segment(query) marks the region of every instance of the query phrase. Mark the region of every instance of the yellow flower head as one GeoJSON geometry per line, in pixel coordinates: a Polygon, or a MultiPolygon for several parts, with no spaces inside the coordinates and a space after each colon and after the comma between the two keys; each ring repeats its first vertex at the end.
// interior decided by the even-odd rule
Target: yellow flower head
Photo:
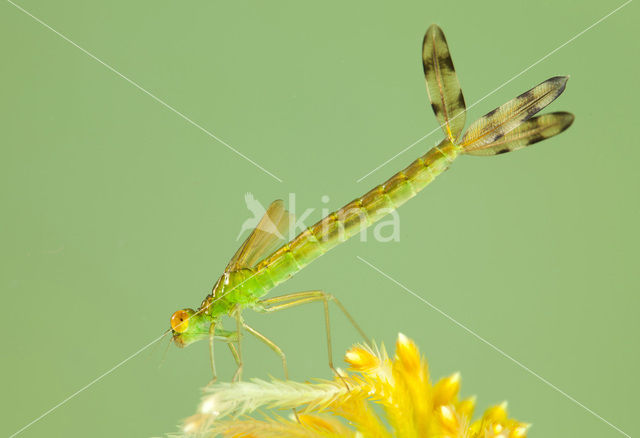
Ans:
{"type": "Polygon", "coordinates": [[[345,361],[350,365],[350,369],[357,372],[371,373],[381,365],[381,358],[371,352],[371,350],[364,346],[355,346],[346,352],[345,357],[345,361]]]}
{"type": "Polygon", "coordinates": [[[467,438],[525,438],[529,425],[508,418],[506,403],[489,408],[480,419],[472,422],[475,398],[459,399],[461,377],[459,373],[441,379],[433,385],[430,380],[427,363],[412,340],[399,334],[393,360],[389,358],[383,346],[376,348],[359,345],[353,347],[344,355],[350,371],[331,381],[318,381],[314,384],[274,380],[270,382],[257,379],[246,382],[216,384],[209,389],[200,406],[199,413],[186,421],[183,430],[186,436],[219,436],[239,438],[302,437],[309,438],[348,437],[467,438]],[[272,413],[261,420],[243,416],[262,407],[269,409],[272,413]],[[296,409],[286,417],[276,414],[275,409],[296,409]],[[374,410],[375,405],[381,406],[383,410],[374,410]]]}

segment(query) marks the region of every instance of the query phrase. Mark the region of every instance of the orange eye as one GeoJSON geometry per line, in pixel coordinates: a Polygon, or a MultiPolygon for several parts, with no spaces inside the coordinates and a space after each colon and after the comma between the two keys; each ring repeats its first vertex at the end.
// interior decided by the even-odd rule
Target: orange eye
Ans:
{"type": "Polygon", "coordinates": [[[178,333],[184,333],[188,328],[189,324],[189,320],[193,313],[188,310],[179,310],[174,313],[171,317],[170,323],[173,330],[178,333]]]}

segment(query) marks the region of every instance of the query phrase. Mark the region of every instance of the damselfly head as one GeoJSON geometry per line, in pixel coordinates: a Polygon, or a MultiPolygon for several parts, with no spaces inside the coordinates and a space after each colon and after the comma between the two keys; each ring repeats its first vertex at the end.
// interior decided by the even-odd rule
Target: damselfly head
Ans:
{"type": "Polygon", "coordinates": [[[172,330],[177,333],[183,333],[187,331],[189,326],[190,318],[196,313],[191,309],[183,309],[175,312],[173,314],[170,321],[172,330]]]}
{"type": "Polygon", "coordinates": [[[203,318],[202,314],[197,312],[192,309],[182,309],[173,313],[170,320],[171,327],[174,342],[180,347],[184,347],[191,343],[196,341],[208,335],[207,321],[203,318]]]}

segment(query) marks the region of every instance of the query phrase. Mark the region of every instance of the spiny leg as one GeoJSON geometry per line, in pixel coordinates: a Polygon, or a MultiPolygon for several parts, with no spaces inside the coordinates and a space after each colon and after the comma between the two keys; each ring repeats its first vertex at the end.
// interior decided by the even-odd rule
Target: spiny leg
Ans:
{"type": "Polygon", "coordinates": [[[212,374],[212,378],[210,382],[209,382],[207,386],[214,384],[217,380],[217,376],[214,357],[214,347],[215,327],[215,323],[211,323],[209,329],[209,342],[210,362],[212,374]]]}
{"type": "Polygon", "coordinates": [[[340,373],[336,369],[333,362],[333,353],[330,326],[330,321],[328,311],[328,298],[326,293],[322,291],[307,291],[284,295],[264,300],[261,302],[265,307],[265,311],[272,312],[289,308],[304,304],[322,300],[323,304],[325,319],[325,326],[327,342],[327,349],[329,366],[333,373],[340,378],[349,390],[348,385],[340,373]],[[281,304],[272,305],[276,303],[283,303],[281,304]]]}
{"type": "MultiPolygon", "coordinates": [[[[246,330],[268,346],[270,348],[281,358],[284,372],[285,380],[289,380],[288,366],[287,365],[286,357],[282,349],[276,344],[264,335],[243,322],[243,326],[246,330]]],[[[298,423],[302,423],[301,422],[298,416],[297,410],[293,408],[293,413],[298,423]]]]}
{"type": "Polygon", "coordinates": [[[268,312],[272,312],[289,308],[303,304],[322,300],[324,309],[329,366],[334,373],[344,381],[343,377],[338,373],[334,366],[329,314],[328,303],[329,299],[335,301],[338,306],[347,318],[368,344],[370,342],[367,336],[339,300],[332,295],[325,292],[317,290],[318,291],[310,291],[294,293],[268,299],[261,301],[264,306],[264,311],[268,312]]]}
{"type": "Polygon", "coordinates": [[[232,382],[236,381],[236,380],[241,372],[243,364],[240,356],[237,349],[236,348],[232,342],[231,342],[227,344],[235,361],[237,368],[232,379],[232,382]]]}
{"type": "Polygon", "coordinates": [[[301,304],[317,301],[320,299],[324,299],[328,301],[334,301],[353,326],[367,343],[372,345],[370,340],[368,337],[346,308],[335,296],[320,290],[315,290],[311,291],[308,291],[293,293],[267,299],[260,301],[261,304],[265,305],[265,311],[269,312],[294,307],[301,304]],[[288,303],[273,305],[285,301],[289,301],[288,303]]]}
{"type": "Polygon", "coordinates": [[[236,323],[237,337],[237,350],[229,343],[233,355],[237,365],[237,369],[233,377],[232,381],[235,382],[241,380],[243,368],[242,351],[241,345],[242,335],[242,328],[244,324],[241,315],[241,310],[238,305],[235,310],[236,323]]]}
{"type": "Polygon", "coordinates": [[[334,296],[330,294],[325,294],[328,300],[332,300],[337,305],[353,326],[359,333],[366,343],[371,347],[373,344],[369,337],[365,333],[364,331],[355,320],[352,316],[347,310],[345,306],[334,296]]]}
{"type": "Polygon", "coordinates": [[[238,336],[237,332],[231,332],[215,333],[216,324],[212,323],[209,328],[209,338],[210,360],[211,368],[213,376],[210,382],[205,386],[208,387],[216,382],[217,378],[214,354],[215,339],[221,340],[227,343],[235,360],[237,365],[241,366],[240,358],[236,349],[233,343],[237,341],[238,336]]]}
{"type": "Polygon", "coordinates": [[[288,380],[289,378],[287,363],[285,354],[280,347],[264,335],[253,328],[249,326],[243,322],[243,326],[246,330],[268,346],[270,348],[281,358],[284,372],[285,379],[288,380]]]}

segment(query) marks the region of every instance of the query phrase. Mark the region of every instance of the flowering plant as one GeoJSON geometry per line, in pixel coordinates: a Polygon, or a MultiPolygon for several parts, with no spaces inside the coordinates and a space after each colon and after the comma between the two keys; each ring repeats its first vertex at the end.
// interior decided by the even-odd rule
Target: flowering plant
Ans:
{"type": "Polygon", "coordinates": [[[390,359],[384,347],[374,348],[357,344],[347,352],[345,358],[350,366],[348,373],[343,372],[332,381],[320,380],[310,383],[274,380],[270,382],[258,379],[244,382],[218,384],[208,389],[197,414],[186,420],[182,431],[188,436],[212,436],[265,438],[278,437],[323,438],[345,437],[460,438],[525,438],[529,425],[507,418],[506,403],[489,408],[480,419],[472,421],[475,398],[459,399],[460,377],[457,373],[441,379],[433,385],[430,380],[427,363],[412,340],[399,334],[394,358],[390,359]],[[260,420],[246,416],[261,408],[269,409],[270,413],[260,420]],[[278,409],[295,409],[294,415],[285,416],[274,413],[278,409]],[[378,404],[382,409],[373,409],[378,404]]]}

